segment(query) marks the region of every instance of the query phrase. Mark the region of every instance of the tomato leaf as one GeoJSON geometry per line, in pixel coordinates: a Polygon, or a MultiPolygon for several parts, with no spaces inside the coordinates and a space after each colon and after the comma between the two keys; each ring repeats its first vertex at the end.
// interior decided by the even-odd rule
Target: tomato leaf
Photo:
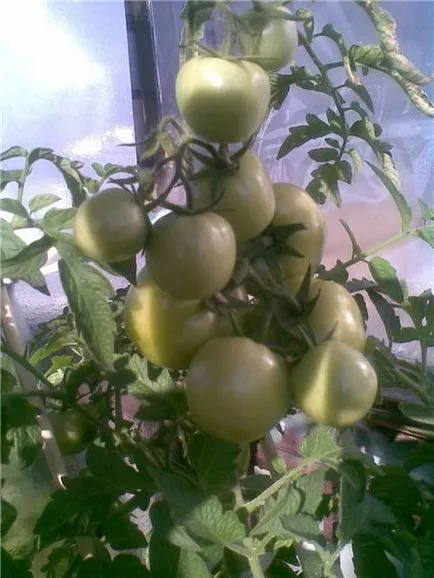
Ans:
{"type": "Polygon", "coordinates": [[[314,115],[310,115],[310,124],[291,127],[289,130],[290,134],[283,142],[279,150],[277,157],[278,160],[286,156],[293,150],[305,144],[311,140],[317,139],[325,136],[332,132],[331,128],[317,117],[314,115]],[[311,117],[315,117],[315,121],[311,118],[311,117]]]}
{"type": "Polygon", "coordinates": [[[25,219],[29,219],[29,216],[25,208],[18,200],[14,199],[6,198],[2,198],[0,201],[0,211],[4,211],[9,212],[16,215],[24,218],[25,219]]]}
{"type": "Polygon", "coordinates": [[[46,193],[48,194],[40,194],[33,197],[32,198],[29,203],[29,208],[31,213],[37,212],[50,206],[58,201],[62,200],[60,197],[54,194],[46,193]]]}
{"type": "Polygon", "coordinates": [[[2,498],[1,501],[1,537],[4,538],[4,537],[14,523],[17,517],[17,511],[15,507],[7,501],[2,498]]]}
{"type": "Polygon", "coordinates": [[[42,229],[53,236],[57,237],[59,232],[66,229],[72,229],[75,216],[76,212],[76,208],[58,209],[52,208],[45,214],[41,224],[42,229]]]}
{"type": "Polygon", "coordinates": [[[108,267],[113,274],[122,276],[129,281],[129,284],[136,285],[137,263],[135,256],[130,259],[121,262],[113,263],[109,263],[108,267]]]}
{"type": "Polygon", "coordinates": [[[388,558],[381,544],[376,537],[365,534],[359,534],[354,537],[352,541],[353,557],[355,569],[359,578],[383,578],[386,576],[389,578],[399,578],[395,565],[388,558]]]}
{"type": "Polygon", "coordinates": [[[339,167],[335,164],[326,163],[313,170],[311,174],[313,178],[307,186],[306,191],[319,203],[323,204],[328,197],[335,205],[340,206],[341,204],[341,197],[339,189],[338,181],[340,177],[339,167]]]}
{"type": "Polygon", "coordinates": [[[52,247],[53,241],[49,236],[45,235],[44,236],[28,245],[25,245],[22,249],[12,257],[2,260],[2,275],[10,279],[15,280],[21,279],[26,280],[30,272],[38,271],[45,263],[48,257],[47,250],[52,247]]]}
{"type": "Polygon", "coordinates": [[[11,183],[15,183],[19,184],[25,180],[26,176],[26,172],[22,170],[17,169],[15,170],[0,170],[0,192],[4,190],[7,186],[7,185],[11,183]]]}
{"type": "Polygon", "coordinates": [[[149,558],[152,578],[167,578],[174,575],[178,578],[211,578],[212,576],[204,560],[198,553],[181,549],[173,545],[157,534],[153,532],[149,546],[149,558]]]}
{"type": "Polygon", "coordinates": [[[158,534],[172,544],[180,548],[196,552],[201,552],[202,545],[198,543],[190,536],[182,525],[175,523],[171,516],[167,501],[154,501],[150,509],[150,518],[154,532],[158,534]]]}
{"type": "Polygon", "coordinates": [[[108,542],[113,549],[122,551],[123,550],[130,550],[144,547],[146,544],[146,539],[143,533],[134,522],[126,517],[114,516],[102,524],[102,529],[108,542]]]}
{"type": "Polygon", "coordinates": [[[393,341],[395,335],[399,334],[400,330],[400,322],[399,318],[395,313],[394,308],[377,290],[373,289],[367,291],[368,294],[371,300],[379,314],[383,323],[390,343],[393,341]]]}
{"type": "Polygon", "coordinates": [[[325,541],[318,522],[310,516],[303,514],[297,514],[292,516],[284,516],[282,520],[282,525],[285,533],[297,540],[304,540],[321,545],[325,545],[325,541]]]}
{"type": "Polygon", "coordinates": [[[264,505],[259,519],[252,532],[254,536],[261,537],[265,544],[276,538],[280,538],[284,533],[283,519],[295,515],[299,512],[302,502],[302,498],[300,492],[290,486],[281,489],[278,493],[275,498],[269,498],[264,505]]]}
{"type": "Polygon", "coordinates": [[[348,153],[352,160],[356,173],[360,174],[362,172],[363,168],[364,161],[362,157],[358,151],[353,148],[348,151],[348,153]]]}
{"type": "Polygon", "coordinates": [[[233,483],[236,460],[240,452],[238,445],[218,440],[201,433],[197,433],[190,438],[188,445],[188,456],[197,474],[202,488],[210,493],[225,485],[233,483]]]}
{"type": "Polygon", "coordinates": [[[114,353],[114,335],[116,331],[116,326],[108,299],[113,293],[113,289],[109,281],[93,267],[82,260],[75,248],[67,243],[59,242],[57,248],[61,257],[59,264],[59,274],[70,307],[74,317],[78,332],[82,335],[96,360],[108,369],[112,368],[114,353]]]}
{"type": "Polygon", "coordinates": [[[111,564],[106,571],[106,578],[118,578],[122,577],[135,578],[150,578],[151,575],[147,569],[137,556],[126,554],[119,554],[113,559],[111,564]]]}
{"type": "Polygon", "coordinates": [[[369,508],[365,498],[367,483],[365,468],[359,461],[352,461],[346,460],[341,466],[341,473],[342,475],[339,498],[339,526],[338,535],[340,540],[344,543],[348,542],[357,532],[362,526],[369,513],[369,508]]]}
{"type": "Polygon", "coordinates": [[[396,269],[385,259],[381,257],[373,257],[369,263],[369,269],[372,276],[378,286],[380,291],[384,293],[396,302],[401,304],[404,299],[403,291],[399,280],[396,274],[396,269]]]}
{"type": "Polygon", "coordinates": [[[125,493],[129,492],[133,492],[142,487],[142,480],[140,474],[132,467],[128,466],[118,453],[114,451],[94,445],[90,445],[86,453],[86,465],[90,473],[115,489],[125,493]]]}
{"type": "Polygon", "coordinates": [[[325,480],[326,468],[322,467],[313,472],[298,478],[294,484],[296,489],[298,490],[302,498],[301,511],[303,514],[314,515],[323,498],[325,480]]]}
{"type": "Polygon", "coordinates": [[[369,109],[373,114],[374,110],[374,107],[372,99],[367,90],[360,82],[360,84],[353,82],[349,79],[346,80],[345,86],[353,90],[369,109]]]}
{"type": "Polygon", "coordinates": [[[403,401],[399,406],[400,411],[408,418],[415,422],[432,427],[434,426],[434,406],[430,406],[418,404],[404,403],[403,401]]]}
{"type": "Polygon", "coordinates": [[[308,435],[303,441],[301,448],[301,454],[304,459],[314,460],[319,462],[323,461],[329,463],[336,463],[341,453],[341,449],[336,440],[336,429],[326,426],[319,425],[314,427],[308,435]]]}
{"type": "Polygon", "coordinates": [[[22,147],[17,146],[13,146],[8,149],[7,150],[0,153],[0,162],[8,160],[12,158],[21,157],[25,157],[29,156],[27,150],[22,147]]]}
{"type": "Polygon", "coordinates": [[[178,522],[182,524],[194,535],[222,546],[231,547],[233,543],[244,538],[246,531],[244,526],[239,520],[235,513],[231,511],[224,512],[222,505],[216,496],[207,497],[197,487],[186,481],[178,475],[149,467],[149,470],[157,486],[165,495],[169,503],[171,511],[178,522]]]}
{"type": "Polygon", "coordinates": [[[336,160],[338,157],[338,151],[333,148],[317,148],[319,149],[314,149],[308,152],[309,157],[313,160],[319,162],[324,162],[336,160]]]}
{"type": "Polygon", "coordinates": [[[401,227],[403,231],[407,230],[411,222],[412,214],[411,208],[391,177],[390,172],[385,172],[368,161],[365,161],[368,165],[383,183],[391,194],[400,213],[401,217],[401,227]]]}
{"type": "Polygon", "coordinates": [[[280,110],[288,95],[292,82],[292,78],[290,75],[276,74],[271,74],[270,77],[270,84],[271,92],[270,105],[276,110],[280,110]]]}
{"type": "Polygon", "coordinates": [[[434,221],[434,208],[429,207],[422,199],[418,199],[418,202],[422,213],[422,217],[424,221],[425,225],[427,221],[434,221]]]}
{"type": "Polygon", "coordinates": [[[32,464],[41,448],[42,444],[41,433],[37,418],[38,410],[25,399],[4,397],[1,401],[2,441],[2,463],[8,463],[10,451],[13,447],[17,455],[19,463],[19,467],[26,468],[32,464]]]}

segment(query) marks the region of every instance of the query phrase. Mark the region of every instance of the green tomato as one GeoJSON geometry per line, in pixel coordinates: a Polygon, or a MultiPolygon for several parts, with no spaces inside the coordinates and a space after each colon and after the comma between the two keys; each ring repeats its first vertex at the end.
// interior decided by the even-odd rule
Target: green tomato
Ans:
{"type": "Polygon", "coordinates": [[[179,71],[176,81],[176,97],[179,110],[192,130],[198,135],[211,142],[224,143],[233,143],[247,140],[259,127],[264,120],[268,109],[270,98],[270,85],[268,77],[261,67],[252,62],[242,61],[233,62],[219,58],[199,56],[188,60],[179,71]]]}
{"type": "Polygon", "coordinates": [[[134,256],[144,247],[148,233],[148,225],[143,209],[137,202],[132,195],[125,190],[113,188],[98,193],[90,197],[80,205],[74,220],[74,242],[83,253],[96,262],[105,263],[115,263],[123,261],[134,256]]]}
{"type": "Polygon", "coordinates": [[[210,310],[201,302],[197,300],[179,300],[160,290],[158,286],[154,283],[148,270],[144,268],[139,275],[137,287],[131,286],[126,298],[124,312],[124,318],[126,331],[130,339],[134,342],[145,358],[156,365],[173,369],[187,369],[194,355],[204,343],[215,337],[234,334],[231,326],[224,318],[210,310]]]}
{"type": "Polygon", "coordinates": [[[61,412],[52,412],[50,415],[50,420],[57,443],[59,447],[60,451],[63,456],[73,455],[84,451],[91,442],[95,439],[97,431],[96,424],[78,411],[73,409],[69,409],[61,412]]]}
{"type": "Polygon", "coordinates": [[[164,216],[155,223],[146,258],[152,278],[159,287],[173,297],[180,299],[201,299],[210,297],[224,288],[230,280],[234,269],[236,257],[236,241],[234,231],[226,219],[214,213],[204,213],[192,216],[177,215],[171,213],[164,216]]]}
{"type": "MultiPolygon", "coordinates": [[[[239,37],[244,56],[259,56],[256,62],[262,66],[266,71],[276,71],[293,62],[298,44],[298,35],[296,23],[282,18],[271,18],[263,12],[259,12],[255,10],[251,10],[244,15],[245,20],[250,27],[250,33],[242,32],[239,37]]],[[[291,13],[286,7],[279,7],[275,9],[285,15],[290,15],[291,13]]]]}
{"type": "Polygon", "coordinates": [[[366,336],[362,316],[357,303],[349,292],[341,285],[335,282],[317,279],[313,279],[311,285],[311,295],[314,296],[319,293],[319,298],[314,308],[308,318],[308,322],[313,331],[318,342],[324,340],[333,331],[332,335],[328,339],[339,341],[346,344],[356,350],[363,352],[365,347],[366,336]]]}
{"type": "Polygon", "coordinates": [[[235,443],[252,441],[262,437],[285,415],[290,403],[290,392],[287,366],[282,359],[265,346],[244,337],[225,337],[212,340],[201,347],[193,359],[186,378],[186,387],[187,399],[192,418],[203,431],[214,437],[235,443]]]}
{"type": "Polygon", "coordinates": [[[309,194],[297,186],[289,184],[275,184],[274,189],[276,200],[275,212],[270,228],[301,223],[305,228],[288,237],[287,242],[288,247],[294,249],[300,253],[302,257],[287,255],[279,255],[279,264],[281,268],[283,277],[291,277],[304,276],[310,265],[312,274],[318,269],[322,258],[325,240],[325,223],[321,210],[309,194]]]}
{"type": "Polygon", "coordinates": [[[226,218],[234,230],[238,244],[258,236],[270,223],[273,217],[275,208],[275,198],[271,180],[261,161],[255,153],[248,151],[240,160],[238,169],[228,173],[228,169],[217,170],[211,175],[198,180],[196,186],[196,207],[201,208],[209,206],[213,199],[223,192],[223,196],[212,210],[226,218]]]}
{"type": "Polygon", "coordinates": [[[355,424],[365,416],[371,408],[375,400],[377,392],[377,377],[374,369],[362,354],[343,343],[336,341],[328,341],[308,351],[302,359],[293,369],[291,375],[292,389],[294,398],[301,409],[316,422],[336,427],[348,427],[355,424]]]}

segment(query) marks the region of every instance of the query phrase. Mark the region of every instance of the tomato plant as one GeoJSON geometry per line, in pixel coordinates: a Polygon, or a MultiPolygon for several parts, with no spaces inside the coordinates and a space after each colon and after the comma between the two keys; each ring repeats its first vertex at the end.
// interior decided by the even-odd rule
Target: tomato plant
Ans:
{"type": "Polygon", "coordinates": [[[288,372],[283,361],[266,347],[246,338],[237,337],[216,338],[206,343],[195,356],[190,365],[186,382],[187,399],[193,420],[207,433],[218,438],[233,442],[249,442],[263,437],[288,410],[290,395],[288,372]]]}
{"type": "Polygon", "coordinates": [[[114,263],[122,261],[134,256],[145,246],[148,230],[145,214],[143,210],[130,193],[121,188],[111,188],[98,193],[88,198],[79,208],[74,220],[74,237],[77,247],[93,260],[103,263],[114,263]]]}
{"type": "Polygon", "coordinates": [[[213,58],[200,56],[187,61],[181,69],[176,80],[176,96],[179,109],[193,131],[209,141],[223,143],[233,143],[247,140],[259,127],[266,115],[270,97],[270,87],[268,77],[260,67],[254,63],[246,61],[230,62],[220,58],[213,58]]]}
{"type": "Polygon", "coordinates": [[[351,544],[356,578],[373,578],[372,569],[388,577],[429,575],[433,565],[433,443],[434,373],[430,364],[434,339],[434,297],[431,288],[414,295],[384,254],[386,248],[410,237],[433,247],[432,222],[434,210],[420,199],[421,219],[413,219],[413,208],[401,191],[391,145],[382,138],[364,77],[372,69],[391,77],[419,111],[434,117],[434,108],[421,87],[430,80],[401,53],[392,16],[374,2],[357,2],[353,9],[365,11],[378,34],[378,44],[352,45],[330,24],[319,27],[313,11],[300,8],[291,14],[282,3],[254,2],[252,10],[225,2],[187,2],[181,14],[180,68],[175,89],[181,118],[165,117],[148,137],[138,166],[93,163],[91,177],[80,162],[61,157],[48,148],[12,147],[0,155],[2,190],[17,194],[1,198],[0,241],[2,281],[22,281],[50,297],[43,267],[50,251],[57,252],[60,283],[68,303],[63,312],[40,327],[26,348],[20,342],[6,283],[2,283],[1,462],[32,478],[43,461],[54,487],[48,503],[38,504],[37,522],[26,520],[28,494],[17,496],[13,475],[2,480],[2,571],[7,576],[30,578],[32,571],[42,576],[96,577],[263,578],[290,576],[341,578],[340,564],[347,546],[351,544]],[[322,263],[326,230],[322,204],[342,205],[341,184],[351,191],[353,172],[366,165],[389,191],[401,218],[401,233],[363,250],[349,223],[342,221],[352,248],[347,260],[328,268],[322,263]],[[276,158],[282,159],[304,145],[314,166],[308,183],[274,183],[262,163],[256,141],[270,125],[266,116],[290,104],[294,87],[330,100],[325,110],[312,112],[306,97],[306,123],[287,127],[276,158]],[[41,159],[52,164],[63,176],[72,201],[70,208],[52,208],[57,197],[43,193],[26,202],[27,178],[41,159]],[[209,23],[224,35],[218,48],[203,45],[209,23]],[[372,335],[370,302],[384,325],[384,338],[372,335]],[[318,39],[337,44],[336,56],[328,63],[318,39]],[[16,231],[36,229],[39,238],[27,246],[16,231]],[[409,342],[421,354],[405,360],[398,350],[409,342]],[[25,528],[26,548],[17,548],[9,537],[25,528]],[[136,277],[137,255],[144,248],[146,266],[136,277]],[[312,61],[303,66],[294,55],[297,37],[299,53],[312,61]],[[356,278],[354,264],[366,267],[366,277],[356,278]],[[173,202],[178,187],[185,193],[185,202],[173,202]],[[108,272],[123,284],[115,293],[108,272]],[[361,156],[361,145],[369,147],[370,161],[361,156]],[[290,63],[290,69],[281,75],[275,70],[290,63]],[[162,172],[170,178],[163,186],[162,172]]]}
{"type": "Polygon", "coordinates": [[[364,356],[347,345],[336,341],[329,341],[310,350],[294,368],[291,376],[294,398],[303,411],[317,422],[337,427],[347,427],[355,424],[366,415],[373,405],[377,392],[377,377],[375,371],[368,361],[364,356]]]}

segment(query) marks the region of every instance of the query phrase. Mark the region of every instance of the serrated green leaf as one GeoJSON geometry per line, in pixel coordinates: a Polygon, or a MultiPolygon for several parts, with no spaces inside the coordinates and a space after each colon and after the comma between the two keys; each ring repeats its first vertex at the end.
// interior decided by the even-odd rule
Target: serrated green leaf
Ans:
{"type": "Polygon", "coordinates": [[[259,520],[255,526],[252,533],[255,536],[266,536],[266,543],[280,536],[283,528],[282,523],[284,517],[296,515],[299,511],[302,503],[302,497],[299,491],[289,486],[281,489],[275,498],[270,498],[264,505],[259,520]]]}
{"type": "Polygon", "coordinates": [[[58,209],[53,208],[46,213],[41,223],[42,229],[53,236],[57,236],[60,231],[73,228],[73,224],[77,209],[76,208],[58,209]]]}
{"type": "Polygon", "coordinates": [[[308,152],[309,157],[313,160],[319,162],[324,162],[336,160],[338,157],[338,151],[333,148],[317,148],[319,149],[314,149],[308,152]]]}
{"type": "Polygon", "coordinates": [[[190,438],[188,445],[188,456],[192,465],[195,470],[200,482],[201,487],[206,491],[212,492],[213,487],[216,490],[226,484],[233,484],[233,478],[236,465],[236,461],[240,451],[239,445],[214,439],[202,433],[197,433],[190,438]]]}
{"type": "Polygon", "coordinates": [[[376,45],[354,45],[350,47],[349,52],[350,57],[354,63],[374,68],[384,65],[386,59],[383,51],[380,46],[376,45]]]}
{"type": "Polygon", "coordinates": [[[313,178],[307,186],[306,190],[311,195],[313,199],[322,204],[326,199],[330,199],[335,205],[340,206],[341,204],[341,197],[338,184],[338,173],[335,165],[326,163],[322,165],[311,173],[313,178]]]}
{"type": "Polygon", "coordinates": [[[312,472],[297,479],[294,485],[300,493],[302,498],[301,512],[313,516],[315,513],[322,500],[325,488],[324,486],[325,480],[326,468],[322,467],[312,472]]]}
{"type": "Polygon", "coordinates": [[[301,448],[301,454],[303,458],[320,462],[325,460],[329,463],[337,462],[341,453],[341,449],[336,440],[336,429],[326,426],[319,425],[314,427],[307,437],[303,441],[301,448]]]}
{"type": "Polygon", "coordinates": [[[189,535],[183,526],[174,522],[171,517],[167,501],[154,501],[150,509],[150,517],[154,532],[164,538],[171,544],[179,547],[179,548],[196,552],[200,552],[202,547],[189,535]]]}
{"type": "Polygon", "coordinates": [[[37,419],[38,410],[25,399],[17,398],[8,398],[4,397],[1,401],[2,457],[2,463],[7,463],[9,458],[10,449],[13,447],[17,455],[20,468],[25,468],[31,465],[36,457],[42,446],[41,432],[37,419]],[[2,452],[6,449],[6,453],[2,452]]]}
{"type": "Polygon", "coordinates": [[[208,497],[202,493],[200,489],[177,475],[153,468],[149,468],[150,473],[159,489],[164,493],[170,505],[171,510],[176,520],[187,528],[193,535],[223,546],[231,547],[232,543],[245,537],[246,531],[244,526],[233,511],[223,511],[222,505],[216,496],[208,497]]]}
{"type": "Polygon", "coordinates": [[[169,543],[157,534],[152,534],[149,547],[149,558],[152,578],[166,578],[170,577],[183,578],[211,578],[211,575],[205,562],[199,554],[191,551],[181,549],[169,543]]]}
{"type": "Polygon", "coordinates": [[[353,557],[355,569],[357,573],[358,578],[390,578],[398,578],[399,576],[394,565],[387,556],[380,542],[374,537],[363,534],[359,534],[352,540],[353,557]]]}
{"type": "Polygon", "coordinates": [[[382,170],[368,161],[365,161],[368,165],[383,183],[391,194],[400,213],[401,217],[401,227],[404,231],[408,229],[411,222],[412,215],[412,211],[405,198],[396,186],[391,177],[382,170]]]}
{"type": "Polygon", "coordinates": [[[364,160],[363,159],[359,152],[355,149],[350,149],[348,152],[353,162],[354,167],[357,173],[361,173],[363,169],[364,160]]]}
{"type": "Polygon", "coordinates": [[[383,323],[390,343],[393,341],[395,335],[400,333],[400,321],[393,308],[389,302],[379,293],[374,289],[366,291],[380,316],[383,323]]]}
{"type": "Polygon", "coordinates": [[[419,237],[423,239],[426,242],[433,248],[434,248],[434,225],[428,225],[417,229],[417,233],[419,237]]]}
{"type": "Polygon", "coordinates": [[[37,212],[50,206],[61,199],[60,197],[54,194],[46,193],[48,194],[40,194],[33,197],[32,198],[29,203],[29,208],[31,213],[37,212]]]}
{"type": "Polygon", "coordinates": [[[311,140],[323,137],[332,132],[330,127],[314,115],[310,115],[307,125],[297,126],[290,128],[290,134],[283,142],[279,150],[277,157],[278,160],[289,154],[293,150],[305,144],[311,140]]]}
{"type": "Polygon", "coordinates": [[[419,335],[415,327],[401,327],[399,333],[393,337],[396,343],[407,343],[419,340],[419,335]]]}
{"type": "Polygon", "coordinates": [[[344,129],[344,126],[343,126],[341,117],[332,109],[328,108],[326,112],[327,119],[330,126],[333,131],[334,132],[338,134],[342,134],[344,129]]]}
{"type": "Polygon", "coordinates": [[[73,313],[78,332],[82,335],[95,359],[105,367],[110,369],[113,365],[114,349],[114,337],[116,330],[116,326],[108,299],[113,293],[113,289],[109,281],[93,267],[82,260],[75,248],[67,243],[59,242],[57,246],[61,259],[58,266],[61,282],[68,300],[69,307],[73,313]]]}
{"type": "Polygon", "coordinates": [[[270,80],[271,96],[270,101],[270,105],[276,110],[280,110],[288,95],[292,83],[292,79],[290,75],[284,75],[275,73],[271,75],[270,80]]]}
{"type": "Polygon", "coordinates": [[[14,523],[17,517],[17,511],[15,507],[7,501],[2,498],[1,501],[1,537],[4,538],[4,537],[14,523]]]}
{"type": "Polygon", "coordinates": [[[6,198],[2,198],[0,201],[0,211],[5,211],[26,219],[26,220],[30,218],[25,208],[18,200],[14,199],[6,198]]]}
{"type": "Polygon", "coordinates": [[[325,142],[330,146],[338,149],[339,147],[340,149],[339,141],[333,138],[325,138],[325,142]]]}
{"type": "Polygon", "coordinates": [[[12,158],[21,157],[27,157],[28,153],[27,150],[22,147],[18,146],[13,146],[8,149],[7,150],[0,153],[0,162],[5,161],[12,158]]]}
{"type": "Polygon", "coordinates": [[[17,253],[12,257],[2,260],[2,276],[6,277],[13,280],[20,279],[26,280],[29,274],[40,269],[45,263],[47,259],[47,250],[52,247],[53,241],[49,236],[44,236],[28,245],[24,246],[22,250],[17,253]]]}
{"type": "Polygon", "coordinates": [[[357,532],[362,526],[369,513],[369,508],[366,502],[365,497],[367,489],[367,479],[364,466],[358,461],[351,461],[347,460],[341,466],[341,475],[342,475],[339,499],[339,529],[338,531],[339,539],[344,543],[348,542],[357,532]]]}
{"type": "Polygon", "coordinates": [[[369,262],[369,269],[372,276],[381,291],[387,295],[397,303],[402,303],[404,297],[401,285],[396,273],[396,269],[385,259],[381,257],[373,257],[369,262]]]}
{"type": "Polygon", "coordinates": [[[285,533],[290,534],[295,540],[304,540],[315,543],[323,544],[324,540],[320,528],[319,524],[313,517],[303,514],[297,514],[293,516],[284,516],[282,522],[285,533]]]}

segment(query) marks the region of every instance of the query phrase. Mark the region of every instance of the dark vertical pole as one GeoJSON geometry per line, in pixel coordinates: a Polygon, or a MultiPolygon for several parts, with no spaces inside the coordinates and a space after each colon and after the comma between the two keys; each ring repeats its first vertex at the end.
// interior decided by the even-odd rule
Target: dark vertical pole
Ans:
{"type": "MultiPolygon", "coordinates": [[[[151,5],[150,0],[125,0],[125,7],[129,57],[132,95],[135,138],[136,142],[143,140],[158,124],[161,119],[161,104],[152,18],[151,5]]],[[[138,145],[136,150],[137,154],[137,160],[139,160],[144,151],[144,145],[138,145]]]]}

